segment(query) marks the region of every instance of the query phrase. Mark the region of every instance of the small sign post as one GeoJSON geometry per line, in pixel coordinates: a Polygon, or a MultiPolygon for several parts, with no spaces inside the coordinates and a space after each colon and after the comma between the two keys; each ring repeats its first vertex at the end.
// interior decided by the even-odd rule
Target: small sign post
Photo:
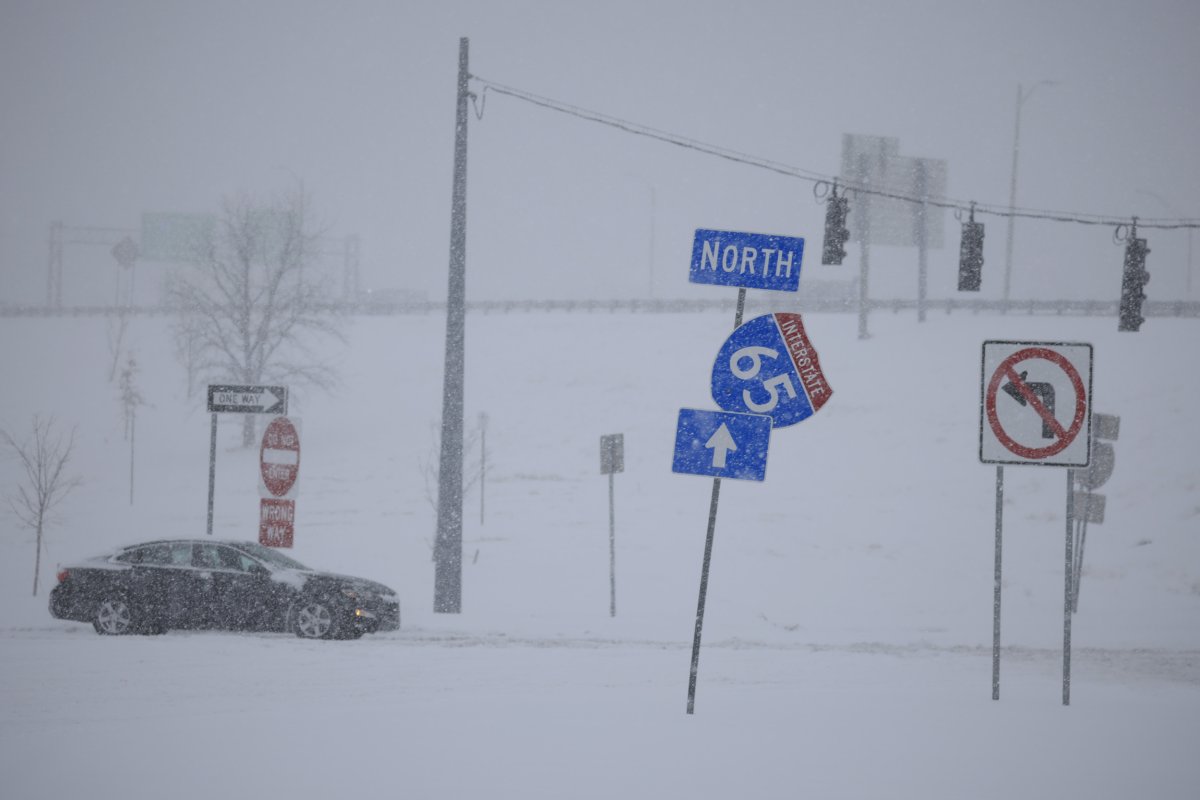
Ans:
{"type": "Polygon", "coordinates": [[[251,413],[283,415],[287,413],[287,387],[278,386],[210,385],[207,392],[207,409],[211,416],[207,517],[207,535],[213,535],[213,519],[218,413],[251,413]]]}
{"type": "Polygon", "coordinates": [[[616,604],[615,599],[615,527],[614,482],[613,475],[624,470],[623,434],[601,435],[600,445],[601,463],[601,473],[608,475],[609,503],[610,580],[610,616],[615,617],[616,604]]]}

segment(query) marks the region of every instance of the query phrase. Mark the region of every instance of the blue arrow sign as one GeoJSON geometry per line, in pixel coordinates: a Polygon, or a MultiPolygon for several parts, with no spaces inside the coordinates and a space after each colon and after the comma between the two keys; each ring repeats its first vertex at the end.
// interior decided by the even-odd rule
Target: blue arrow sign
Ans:
{"type": "Polygon", "coordinates": [[[823,406],[833,393],[824,376],[816,352],[806,334],[800,315],[792,313],[774,313],[755,318],[739,327],[732,333],[718,352],[712,372],[712,395],[718,406],[726,411],[770,415],[776,428],[792,425],[809,417],[823,406]]]}
{"type": "Polygon", "coordinates": [[[680,409],[672,471],[678,473],[760,481],[764,481],[771,428],[771,417],[759,415],[687,409],[680,409]]]}
{"type": "Polygon", "coordinates": [[[688,281],[695,283],[794,292],[798,290],[804,243],[804,238],[702,229],[696,229],[688,281]]]}

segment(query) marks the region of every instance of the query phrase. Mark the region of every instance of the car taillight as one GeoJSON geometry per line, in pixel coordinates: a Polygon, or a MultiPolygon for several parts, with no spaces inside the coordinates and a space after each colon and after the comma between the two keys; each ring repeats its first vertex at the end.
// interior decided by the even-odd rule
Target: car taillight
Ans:
{"type": "Polygon", "coordinates": [[[65,569],[59,569],[57,572],[57,579],[59,583],[65,582],[70,576],[69,570],[65,569]]]}

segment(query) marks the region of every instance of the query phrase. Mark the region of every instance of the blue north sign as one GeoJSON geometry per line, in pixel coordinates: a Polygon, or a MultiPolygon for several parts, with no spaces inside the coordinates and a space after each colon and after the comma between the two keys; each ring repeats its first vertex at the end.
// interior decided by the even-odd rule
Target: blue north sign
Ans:
{"type": "Polygon", "coordinates": [[[696,229],[688,281],[695,283],[794,292],[798,291],[804,243],[803,238],[739,232],[696,229]]]}

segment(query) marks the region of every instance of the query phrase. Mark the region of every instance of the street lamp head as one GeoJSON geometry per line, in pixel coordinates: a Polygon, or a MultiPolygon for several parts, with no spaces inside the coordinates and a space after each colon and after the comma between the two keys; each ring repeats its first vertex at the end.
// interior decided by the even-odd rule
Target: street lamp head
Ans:
{"type": "Polygon", "coordinates": [[[1038,80],[1027,89],[1023,89],[1019,84],[1019,104],[1023,104],[1034,92],[1039,86],[1054,86],[1059,85],[1060,81],[1048,79],[1038,80]]]}

